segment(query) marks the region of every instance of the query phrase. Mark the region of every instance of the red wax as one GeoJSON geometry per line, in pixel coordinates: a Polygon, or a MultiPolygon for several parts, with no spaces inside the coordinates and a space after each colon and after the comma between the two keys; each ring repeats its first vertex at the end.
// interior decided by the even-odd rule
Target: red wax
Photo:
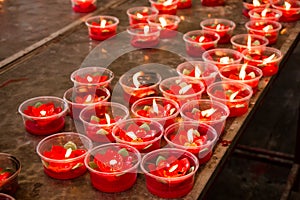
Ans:
{"type": "Polygon", "coordinates": [[[141,23],[147,23],[147,20],[152,17],[155,17],[158,13],[159,12],[155,9],[150,7],[134,7],[127,10],[127,14],[129,18],[129,21],[130,25],[133,25],[141,23]]]}
{"type": "Polygon", "coordinates": [[[130,152],[125,148],[119,150],[116,148],[111,147],[110,149],[103,150],[103,152],[99,152],[95,154],[93,159],[88,163],[93,170],[90,171],[90,176],[92,184],[95,188],[101,191],[106,192],[120,192],[129,189],[135,183],[137,176],[137,168],[134,168],[137,162],[136,156],[131,152],[130,152]]]}
{"type": "Polygon", "coordinates": [[[291,22],[298,21],[300,18],[300,1],[297,0],[293,1],[292,0],[290,1],[283,1],[283,3],[286,2],[286,4],[288,3],[289,5],[281,4],[278,3],[272,4],[272,8],[273,7],[276,9],[281,11],[282,12],[282,16],[280,17],[279,21],[284,22],[291,22]],[[287,6],[290,6],[290,8],[287,8],[287,6]]]}
{"type": "Polygon", "coordinates": [[[249,17],[249,11],[257,8],[264,8],[268,7],[270,3],[269,0],[258,0],[258,4],[253,4],[253,1],[255,0],[245,0],[243,3],[244,9],[243,7],[243,12],[242,12],[244,16],[249,17]]]}
{"type": "Polygon", "coordinates": [[[5,181],[11,176],[12,176],[14,172],[13,173],[12,169],[8,168],[7,169],[5,168],[1,168],[0,166],[0,187],[2,187],[2,185],[4,182],[5,181]]]}
{"type": "Polygon", "coordinates": [[[246,24],[247,30],[248,28],[248,33],[251,34],[264,36],[269,40],[269,44],[273,44],[276,43],[279,33],[279,31],[281,27],[280,23],[273,21],[265,21],[261,23],[257,22],[258,23],[252,22],[250,20],[250,22],[246,24]]]}
{"type": "Polygon", "coordinates": [[[205,6],[221,6],[225,5],[225,0],[201,0],[202,5],[205,6]]]}
{"type": "Polygon", "coordinates": [[[192,5],[192,1],[190,0],[179,0],[178,5],[177,3],[177,8],[181,9],[190,8],[192,5]]]}
{"type": "Polygon", "coordinates": [[[77,75],[74,77],[75,81],[86,84],[95,84],[105,82],[109,79],[109,77],[104,75],[100,75],[97,73],[93,73],[95,74],[86,74],[82,76],[78,75],[77,75]]]}
{"type": "Polygon", "coordinates": [[[194,57],[198,57],[201,56],[204,51],[214,48],[216,46],[219,39],[220,38],[215,35],[211,34],[205,34],[201,35],[193,35],[186,39],[191,42],[187,42],[186,40],[186,48],[187,54],[194,57]]]}
{"type": "Polygon", "coordinates": [[[93,22],[91,27],[90,30],[89,35],[90,33],[90,38],[96,40],[105,40],[115,35],[116,33],[116,26],[108,27],[101,28],[99,23],[93,22]]]}
{"type": "Polygon", "coordinates": [[[179,0],[174,0],[169,4],[164,3],[170,0],[150,0],[151,4],[151,6],[156,8],[159,12],[159,14],[163,14],[176,15],[177,11],[177,5],[179,0]]]}
{"type": "Polygon", "coordinates": [[[228,25],[223,24],[219,23],[217,24],[205,25],[205,29],[206,28],[209,30],[211,30],[219,34],[220,38],[221,39],[217,42],[221,44],[227,43],[229,42],[231,37],[231,33],[228,32],[231,30],[231,27],[228,25]]]}
{"type": "Polygon", "coordinates": [[[67,158],[65,157],[67,150],[68,149],[63,146],[53,145],[50,151],[44,151],[43,154],[46,158],[58,160],[61,162],[54,162],[43,160],[44,168],[44,172],[52,178],[65,180],[66,179],[72,179],[84,174],[86,172],[86,168],[84,164],[84,157],[81,158],[73,161],[67,161],[67,159],[74,159],[81,156],[86,153],[86,149],[80,149],[72,150],[71,154],[67,158]],[[63,161],[66,160],[65,162],[63,161]]]}
{"type": "Polygon", "coordinates": [[[75,12],[85,13],[95,11],[97,7],[96,6],[96,0],[72,0],[72,5],[73,3],[72,7],[75,12]]]}

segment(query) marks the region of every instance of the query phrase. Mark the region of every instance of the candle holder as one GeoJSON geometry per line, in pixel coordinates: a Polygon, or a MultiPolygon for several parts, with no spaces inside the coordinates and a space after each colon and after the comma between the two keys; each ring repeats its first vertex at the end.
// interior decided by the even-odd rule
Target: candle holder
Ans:
{"type": "Polygon", "coordinates": [[[275,75],[278,71],[280,62],[282,59],[283,55],[280,50],[277,49],[272,47],[263,47],[261,48],[253,48],[249,50],[247,50],[247,49],[242,52],[244,60],[244,63],[246,63],[249,65],[255,66],[261,69],[263,73],[263,76],[270,76],[275,75]]]}
{"type": "Polygon", "coordinates": [[[118,103],[110,102],[101,102],[90,106],[85,107],[80,113],[79,119],[83,122],[85,133],[91,140],[102,143],[115,142],[115,140],[112,135],[112,130],[115,125],[120,122],[128,118],[129,114],[128,108],[118,103]]]}
{"type": "Polygon", "coordinates": [[[279,21],[284,22],[291,22],[298,21],[300,18],[300,1],[298,0],[272,0],[272,7],[277,10],[282,12],[282,16],[280,17],[279,21]]]}
{"type": "Polygon", "coordinates": [[[224,81],[235,81],[244,83],[250,86],[253,90],[253,94],[255,94],[256,93],[258,89],[258,85],[260,80],[263,75],[263,71],[260,68],[246,64],[235,64],[231,65],[228,65],[223,67],[219,70],[221,78],[224,81]]]}
{"type": "Polygon", "coordinates": [[[159,43],[159,38],[161,29],[159,25],[155,24],[150,25],[146,23],[144,24],[137,24],[133,25],[127,29],[127,31],[131,37],[131,45],[136,48],[151,48],[156,47],[159,43]]]}
{"type": "Polygon", "coordinates": [[[86,19],[85,23],[88,28],[89,33],[89,37],[94,40],[97,40],[102,41],[112,37],[116,35],[117,27],[119,23],[119,19],[113,16],[94,16],[86,19]]]}
{"type": "Polygon", "coordinates": [[[207,51],[203,53],[202,58],[205,62],[208,62],[213,64],[217,66],[219,70],[221,67],[231,64],[239,64],[242,60],[243,57],[241,53],[235,50],[230,49],[226,48],[218,48],[216,49],[212,49],[207,51]]]}
{"type": "Polygon", "coordinates": [[[40,156],[44,169],[45,174],[52,178],[57,179],[64,180],[73,179],[78,177],[82,175],[86,172],[86,168],[84,164],[84,158],[87,154],[88,151],[92,149],[93,145],[91,140],[87,137],[78,133],[70,132],[64,132],[49,136],[41,140],[38,144],[36,148],[36,153],[40,156]]]}
{"type": "Polygon", "coordinates": [[[201,4],[204,6],[214,7],[215,6],[224,6],[225,4],[225,0],[201,0],[201,4]]]}
{"type": "Polygon", "coordinates": [[[34,135],[47,135],[51,134],[56,133],[63,129],[65,125],[65,117],[67,114],[68,108],[68,104],[62,99],[57,97],[47,96],[40,96],[42,97],[37,97],[29,99],[25,101],[19,106],[18,111],[22,116],[23,121],[26,131],[34,135]]]}
{"type": "Polygon", "coordinates": [[[163,126],[159,123],[151,119],[132,118],[127,120],[122,121],[116,124],[112,131],[112,135],[116,142],[129,145],[136,148],[140,153],[146,153],[160,148],[161,144],[161,139],[163,135],[164,131],[163,126]]]}
{"type": "Polygon", "coordinates": [[[229,108],[230,112],[229,116],[227,117],[236,117],[241,116],[248,112],[249,105],[253,92],[252,88],[248,85],[247,84],[234,81],[220,81],[222,82],[217,82],[210,85],[207,89],[207,93],[212,101],[213,100],[214,100],[224,104],[229,108]]]}
{"type": "Polygon", "coordinates": [[[146,98],[143,98],[138,100],[134,103],[133,104],[131,108],[131,111],[134,117],[136,117],[144,119],[151,119],[158,122],[165,128],[166,128],[170,125],[176,122],[179,114],[179,106],[177,102],[173,100],[165,98],[166,97],[150,97],[146,98]]]}
{"type": "Polygon", "coordinates": [[[149,17],[148,20],[147,20],[150,25],[154,24],[160,26],[161,29],[160,34],[160,38],[169,38],[174,37],[177,35],[177,31],[178,25],[180,22],[181,21],[179,17],[175,15],[169,15],[163,14],[165,15],[158,15],[154,17],[149,17]]]}
{"type": "Polygon", "coordinates": [[[177,66],[176,70],[178,74],[184,78],[188,77],[193,78],[195,83],[197,83],[201,82],[204,84],[205,88],[205,92],[208,85],[209,85],[216,81],[217,76],[219,72],[218,68],[213,64],[208,62],[198,61],[187,61],[177,66]]]}
{"type": "Polygon", "coordinates": [[[184,121],[194,121],[204,123],[212,127],[216,130],[218,137],[221,136],[225,128],[226,120],[229,116],[230,112],[227,106],[224,104],[217,101],[206,99],[203,99],[199,100],[194,100],[189,102],[185,104],[181,107],[180,115],[181,115],[184,121]]]}
{"type": "Polygon", "coordinates": [[[152,7],[158,10],[159,12],[159,14],[163,14],[176,15],[177,11],[177,8],[179,0],[149,0],[150,4],[151,2],[151,7],[152,7]]]}
{"type": "Polygon", "coordinates": [[[205,88],[204,83],[200,82],[195,83],[194,79],[190,77],[185,77],[185,78],[178,76],[174,77],[171,77],[163,80],[159,85],[159,89],[163,95],[166,98],[175,100],[179,105],[180,106],[189,101],[197,99],[201,99],[205,88]]]}
{"type": "Polygon", "coordinates": [[[282,26],[279,22],[274,21],[262,20],[257,20],[253,21],[248,21],[245,25],[246,28],[249,34],[253,34],[262,36],[266,37],[269,41],[269,45],[276,43],[279,35],[279,31],[281,30],[282,26]]]}
{"type": "Polygon", "coordinates": [[[264,20],[279,21],[280,17],[282,16],[282,12],[281,11],[277,9],[265,8],[257,8],[249,11],[250,20],[264,20]]]}
{"type": "Polygon", "coordinates": [[[111,143],[97,146],[92,149],[85,158],[84,162],[89,171],[90,175],[91,182],[93,187],[100,191],[109,193],[120,192],[130,189],[134,185],[136,181],[138,169],[141,160],[141,156],[138,150],[126,144],[121,144],[111,143]]]}
{"type": "Polygon", "coordinates": [[[236,26],[234,22],[230,20],[224,19],[212,18],[210,19],[206,19],[201,22],[200,25],[203,30],[212,31],[216,33],[220,36],[220,41],[219,39],[218,44],[225,44],[230,42],[230,39],[236,26]]]}
{"type": "Polygon", "coordinates": [[[177,6],[178,9],[184,9],[192,7],[192,0],[179,0],[177,6]]]}
{"type": "Polygon", "coordinates": [[[72,6],[73,11],[76,12],[81,13],[85,13],[92,12],[97,9],[97,0],[71,0],[72,6]]]}
{"type": "Polygon", "coordinates": [[[4,193],[0,193],[0,199],[7,200],[17,200],[15,198],[9,195],[4,193]]]}
{"type": "Polygon", "coordinates": [[[146,186],[149,192],[159,197],[164,198],[178,198],[182,197],[186,195],[192,190],[194,183],[194,178],[195,174],[199,167],[199,163],[197,157],[191,153],[181,149],[173,148],[163,148],[151,152],[146,154],[142,159],[141,164],[141,169],[145,176],[146,182],[146,186]],[[183,166],[190,166],[187,168],[183,168],[183,166]],[[175,167],[177,164],[179,167],[175,167]]]}
{"type": "Polygon", "coordinates": [[[131,26],[135,24],[143,23],[147,23],[147,19],[151,17],[156,17],[158,14],[158,10],[154,8],[150,7],[132,7],[134,8],[130,8],[127,10],[127,14],[129,18],[129,23],[131,26]]]}
{"type": "Polygon", "coordinates": [[[183,37],[184,42],[185,40],[186,51],[189,56],[196,57],[201,57],[204,51],[215,48],[220,38],[219,34],[216,33],[212,31],[200,30],[193,30],[195,31],[190,31],[184,34],[183,37]]]}
{"type": "Polygon", "coordinates": [[[165,131],[164,138],[167,142],[170,147],[182,149],[192,153],[198,158],[200,166],[201,165],[209,161],[212,155],[213,148],[216,143],[218,136],[216,130],[210,126],[206,124],[194,121],[183,121],[170,125],[165,131]]]}
{"type": "MultiPolygon", "coordinates": [[[[0,153],[0,175],[1,179],[0,186],[0,193],[4,193],[10,195],[15,195],[19,186],[18,181],[19,175],[21,171],[21,164],[19,159],[14,156],[10,154],[4,153],[0,153]]],[[[7,198],[2,198],[10,200],[7,196],[7,198]]],[[[1,197],[0,195],[0,199],[2,199],[1,197]]]]}
{"type": "Polygon", "coordinates": [[[89,105],[94,105],[95,103],[108,101],[111,95],[108,89],[107,88],[103,88],[91,86],[76,86],[78,87],[73,87],[66,90],[63,96],[63,99],[68,103],[69,109],[69,115],[75,120],[80,120],[79,117],[81,110],[86,107],[89,105]]]}
{"type": "Polygon", "coordinates": [[[158,96],[159,90],[158,91],[158,86],[160,83],[162,78],[161,78],[160,74],[156,73],[157,72],[141,71],[129,71],[121,76],[119,80],[119,82],[123,90],[124,98],[131,105],[136,101],[142,98],[153,96],[158,96]]]}
{"type": "Polygon", "coordinates": [[[97,66],[93,67],[89,67],[81,68],[73,72],[70,77],[71,81],[73,82],[75,87],[80,86],[89,86],[104,87],[110,90],[111,92],[111,81],[112,81],[114,77],[114,73],[110,70],[106,68],[100,67],[95,67],[97,66]]]}
{"type": "Polygon", "coordinates": [[[233,36],[231,39],[232,48],[237,51],[241,52],[246,49],[250,49],[254,47],[260,47],[267,46],[269,43],[268,39],[264,36],[257,35],[253,34],[240,34],[233,36]]]}
{"type": "Polygon", "coordinates": [[[257,8],[262,8],[262,9],[270,7],[270,0],[244,0],[243,3],[243,12],[242,12],[244,16],[249,17],[249,11],[250,11],[257,8]]]}

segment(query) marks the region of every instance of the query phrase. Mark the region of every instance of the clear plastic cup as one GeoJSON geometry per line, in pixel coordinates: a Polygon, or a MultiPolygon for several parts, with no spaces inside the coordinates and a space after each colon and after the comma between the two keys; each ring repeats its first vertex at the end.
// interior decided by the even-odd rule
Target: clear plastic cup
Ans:
{"type": "Polygon", "coordinates": [[[282,12],[281,11],[277,9],[265,8],[257,8],[249,11],[250,20],[266,20],[279,21],[280,17],[282,16],[282,12]]]}
{"type": "Polygon", "coordinates": [[[150,7],[142,6],[140,7],[134,7],[130,8],[127,10],[127,14],[129,19],[129,24],[132,25],[142,23],[147,23],[147,21],[149,18],[156,17],[158,14],[158,10],[154,8],[150,7]]]}
{"type": "Polygon", "coordinates": [[[74,12],[83,13],[87,13],[92,12],[97,9],[97,0],[71,0],[72,8],[74,12]]]}
{"type": "Polygon", "coordinates": [[[149,3],[150,1],[152,7],[157,9],[159,12],[159,14],[163,14],[176,15],[177,11],[178,4],[179,0],[149,0],[149,3]]]}
{"type": "Polygon", "coordinates": [[[300,1],[298,0],[272,0],[271,3],[272,7],[277,10],[282,12],[282,15],[279,20],[281,22],[294,22],[299,20],[300,18],[300,1]]]}
{"type": "Polygon", "coordinates": [[[176,36],[177,34],[177,32],[178,26],[181,20],[180,19],[178,16],[174,15],[161,14],[153,17],[149,17],[147,20],[147,21],[150,25],[154,24],[159,25],[161,29],[160,34],[160,38],[171,38],[176,36]]]}

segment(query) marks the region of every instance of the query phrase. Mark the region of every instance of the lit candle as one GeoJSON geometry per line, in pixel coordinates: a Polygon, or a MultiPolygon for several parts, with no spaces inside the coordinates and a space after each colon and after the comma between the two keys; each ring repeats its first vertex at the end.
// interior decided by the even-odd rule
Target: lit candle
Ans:
{"type": "Polygon", "coordinates": [[[132,7],[134,8],[130,8],[127,10],[127,14],[129,18],[129,22],[131,26],[135,24],[142,23],[147,23],[147,20],[150,18],[156,17],[159,11],[154,8],[148,7],[132,7]]]}
{"type": "Polygon", "coordinates": [[[263,36],[251,34],[239,34],[237,35],[236,35],[231,38],[231,42],[233,49],[237,50],[237,51],[241,52],[246,49],[251,49],[252,47],[256,47],[267,46],[269,42],[267,38],[263,36]]]}
{"type": "Polygon", "coordinates": [[[300,19],[300,2],[295,0],[285,0],[282,4],[282,1],[279,1],[272,4],[272,7],[282,12],[282,16],[280,17],[279,21],[286,22],[291,22],[296,21],[300,19]]]}
{"type": "Polygon", "coordinates": [[[159,12],[159,14],[163,14],[176,15],[177,9],[177,7],[179,0],[149,0],[151,4],[152,7],[156,8],[159,12]]]}

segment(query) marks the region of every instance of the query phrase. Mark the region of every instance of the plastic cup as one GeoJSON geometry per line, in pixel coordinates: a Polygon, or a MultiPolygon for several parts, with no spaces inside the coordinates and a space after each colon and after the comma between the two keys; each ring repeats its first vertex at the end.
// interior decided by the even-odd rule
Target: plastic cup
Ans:
{"type": "Polygon", "coordinates": [[[172,15],[163,14],[148,18],[147,21],[150,25],[154,24],[160,26],[161,29],[160,34],[160,38],[171,38],[176,36],[177,34],[177,29],[180,22],[181,21],[179,17],[175,15],[172,15]]]}
{"type": "Polygon", "coordinates": [[[224,6],[225,4],[225,0],[201,0],[201,4],[204,6],[208,6],[212,7],[217,6],[224,6]]]}
{"type": "Polygon", "coordinates": [[[281,11],[277,9],[265,8],[257,8],[249,11],[250,20],[266,20],[279,21],[280,17],[282,16],[282,12],[281,11]]]}
{"type": "Polygon", "coordinates": [[[72,8],[74,12],[82,13],[86,13],[91,12],[97,9],[97,0],[71,0],[72,8]]]}
{"type": "Polygon", "coordinates": [[[142,23],[147,23],[147,20],[152,17],[156,17],[158,14],[158,10],[154,8],[150,7],[149,7],[143,6],[145,7],[134,7],[130,8],[127,10],[127,14],[129,19],[129,24],[132,25],[142,23]]]}
{"type": "Polygon", "coordinates": [[[253,4],[253,0],[245,0],[247,1],[243,1],[243,10],[242,12],[244,16],[249,17],[249,11],[254,9],[261,8],[263,9],[266,8],[270,7],[270,2],[271,1],[267,0],[258,1],[258,3],[253,4]]]}
{"type": "Polygon", "coordinates": [[[149,3],[150,1],[152,7],[157,9],[159,12],[159,14],[163,14],[176,15],[177,11],[178,4],[179,0],[149,0],[149,3]]]}

